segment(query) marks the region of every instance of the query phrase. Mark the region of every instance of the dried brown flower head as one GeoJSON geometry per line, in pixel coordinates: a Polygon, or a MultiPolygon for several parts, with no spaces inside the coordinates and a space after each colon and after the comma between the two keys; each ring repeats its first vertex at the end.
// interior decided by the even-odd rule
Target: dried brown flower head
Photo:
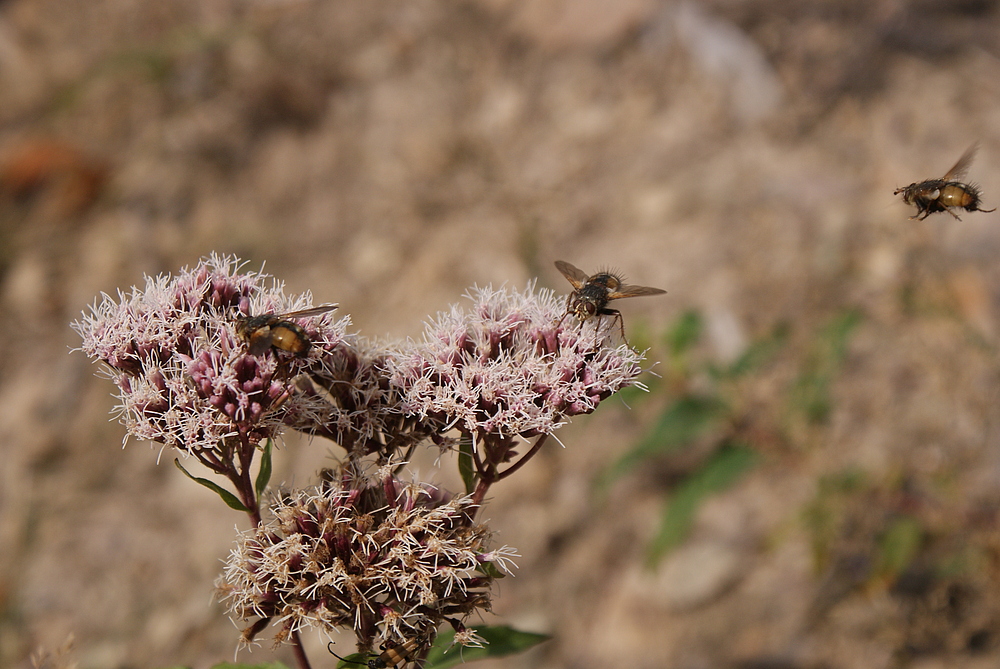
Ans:
{"type": "Polygon", "coordinates": [[[249,642],[270,622],[279,626],[275,642],[287,641],[292,633],[311,626],[329,633],[342,626],[355,630],[361,648],[370,650],[376,641],[400,645],[413,638],[432,639],[439,625],[446,620],[460,629],[462,621],[476,610],[490,610],[490,585],[499,569],[508,572],[513,551],[507,547],[489,550],[490,533],[484,525],[471,522],[469,496],[453,497],[425,484],[405,484],[392,476],[390,467],[382,467],[373,478],[362,477],[349,466],[326,485],[293,493],[273,504],[271,521],[239,535],[217,587],[233,618],[245,620],[259,618],[244,631],[244,641],[249,642]]]}

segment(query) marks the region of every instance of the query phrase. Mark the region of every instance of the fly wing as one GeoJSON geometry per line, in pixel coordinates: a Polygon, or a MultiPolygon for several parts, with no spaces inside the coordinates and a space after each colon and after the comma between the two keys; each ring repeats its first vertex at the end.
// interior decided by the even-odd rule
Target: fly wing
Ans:
{"type": "Polygon", "coordinates": [[[621,285],[619,289],[608,294],[608,299],[618,299],[630,297],[655,295],[667,293],[662,289],[644,286],[632,285],[621,285]]]}
{"type": "Polygon", "coordinates": [[[247,339],[247,352],[253,356],[260,356],[270,348],[272,343],[272,340],[268,332],[259,332],[252,335],[247,339]]]}
{"type": "Polygon", "coordinates": [[[960,180],[965,176],[978,149],[978,142],[974,142],[963,154],[956,163],[942,178],[943,181],[956,181],[960,180]]]}
{"type": "Polygon", "coordinates": [[[589,276],[580,269],[565,261],[557,260],[554,265],[572,285],[575,289],[579,289],[588,281],[589,276]]]}
{"type": "Polygon", "coordinates": [[[280,317],[284,319],[293,318],[303,318],[321,315],[338,308],[340,304],[325,304],[314,307],[288,313],[280,314],[280,317]]]}

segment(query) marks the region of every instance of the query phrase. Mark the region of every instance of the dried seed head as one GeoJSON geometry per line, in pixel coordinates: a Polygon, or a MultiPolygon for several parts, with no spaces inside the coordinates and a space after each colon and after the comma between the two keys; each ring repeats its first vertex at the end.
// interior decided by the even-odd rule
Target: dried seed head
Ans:
{"type": "MultiPolygon", "coordinates": [[[[376,642],[401,644],[416,637],[429,638],[444,620],[463,620],[477,610],[489,610],[491,570],[482,566],[488,562],[505,571],[515,553],[508,547],[487,551],[490,533],[485,526],[469,523],[470,498],[443,496],[435,487],[365,478],[347,468],[322,487],[294,493],[274,504],[270,522],[241,534],[216,587],[234,619],[266,619],[279,626],[275,642],[285,641],[293,631],[312,626],[327,632],[344,627],[354,629],[361,647],[371,649],[376,642]]],[[[243,641],[250,641],[262,628],[259,620],[247,627],[243,641]]]]}

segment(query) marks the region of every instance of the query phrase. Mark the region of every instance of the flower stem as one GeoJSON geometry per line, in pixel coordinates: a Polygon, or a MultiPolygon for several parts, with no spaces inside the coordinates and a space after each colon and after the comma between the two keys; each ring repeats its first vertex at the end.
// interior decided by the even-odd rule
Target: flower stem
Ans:
{"type": "Polygon", "coordinates": [[[500,480],[507,477],[518,469],[533,456],[537,453],[540,448],[547,438],[549,434],[543,434],[538,437],[530,450],[526,453],[516,462],[503,471],[498,473],[496,476],[496,480],[500,480]]]}
{"type": "Polygon", "coordinates": [[[296,630],[292,632],[293,645],[292,645],[295,658],[299,669],[312,669],[302,645],[300,636],[298,631],[296,630]]]}
{"type": "Polygon", "coordinates": [[[469,515],[469,519],[470,521],[474,520],[476,515],[484,500],[492,481],[484,477],[480,477],[473,494],[471,508],[469,515]]]}

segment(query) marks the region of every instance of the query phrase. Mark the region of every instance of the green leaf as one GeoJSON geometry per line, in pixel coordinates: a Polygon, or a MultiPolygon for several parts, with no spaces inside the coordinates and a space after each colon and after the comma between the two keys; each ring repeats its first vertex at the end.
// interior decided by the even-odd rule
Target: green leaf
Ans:
{"type": "Polygon", "coordinates": [[[733,380],[754,372],[758,370],[770,361],[785,345],[789,336],[790,328],[787,323],[780,323],[774,327],[770,335],[751,343],[740,356],[726,367],[716,371],[717,376],[724,379],[733,380]]]}
{"type": "Polygon", "coordinates": [[[836,472],[819,477],[816,494],[802,509],[801,518],[810,542],[814,565],[817,572],[823,571],[829,561],[832,549],[837,540],[838,524],[843,514],[843,504],[845,500],[869,487],[870,483],[864,471],[853,467],[849,467],[836,472]]]}
{"type": "Polygon", "coordinates": [[[255,483],[255,490],[258,501],[261,496],[266,489],[272,473],[272,440],[268,437],[262,452],[260,465],[257,477],[255,483]]]}
{"type": "Polygon", "coordinates": [[[820,332],[814,347],[792,389],[792,405],[803,412],[810,423],[821,423],[826,421],[832,408],[832,401],[830,387],[846,356],[847,346],[851,333],[862,320],[859,311],[851,310],[840,315],[820,332]]]}
{"type": "Polygon", "coordinates": [[[348,669],[359,666],[366,667],[369,659],[372,659],[373,655],[364,653],[353,653],[341,658],[340,658],[336,665],[336,669],[348,669]]]}
{"type": "MultiPolygon", "coordinates": [[[[635,385],[627,386],[618,390],[614,395],[616,400],[615,404],[622,409],[630,411],[635,408],[640,406],[657,396],[660,387],[663,380],[656,375],[642,381],[643,386],[635,385]]],[[[604,402],[601,406],[610,405],[610,402],[604,402]]],[[[597,411],[601,411],[599,406],[597,411]]]]}
{"type": "Polygon", "coordinates": [[[471,494],[476,486],[475,475],[475,471],[472,448],[473,448],[471,435],[463,435],[459,439],[459,449],[458,462],[459,472],[465,486],[465,490],[466,494],[471,494]]]}
{"type": "MultiPolygon", "coordinates": [[[[521,652],[551,638],[547,635],[518,631],[506,626],[475,627],[475,632],[488,643],[484,648],[473,647],[467,648],[453,646],[455,632],[451,630],[438,635],[421,666],[425,669],[443,669],[463,663],[481,659],[500,657],[521,652]]],[[[337,669],[348,669],[360,665],[364,668],[370,660],[378,656],[373,654],[354,653],[341,658],[337,665],[337,669]]]]}
{"type": "Polygon", "coordinates": [[[482,659],[500,657],[525,651],[552,637],[548,635],[519,631],[507,626],[490,626],[475,628],[476,633],[489,643],[483,647],[453,647],[454,631],[449,631],[439,635],[428,654],[424,669],[445,669],[462,663],[482,659]]]}
{"type": "Polygon", "coordinates": [[[846,350],[849,339],[854,330],[862,322],[862,314],[857,309],[851,309],[839,315],[822,333],[822,338],[830,350],[831,357],[840,362],[846,355],[846,350]]]}
{"type": "Polygon", "coordinates": [[[885,577],[894,578],[906,570],[916,556],[923,541],[924,533],[923,527],[917,519],[910,516],[903,516],[895,520],[881,537],[878,546],[878,566],[877,573],[885,577]]]}
{"type": "Polygon", "coordinates": [[[674,494],[666,503],[658,535],[650,545],[648,556],[649,564],[653,564],[669,551],[682,543],[689,533],[697,510],[706,498],[729,487],[757,462],[758,455],[747,447],[729,444],[725,446],[715,454],[696,472],[677,488],[674,494]]]}
{"type": "Polygon", "coordinates": [[[495,579],[507,577],[507,573],[503,571],[492,562],[488,561],[478,563],[476,570],[485,575],[495,579]]]}
{"type": "Polygon", "coordinates": [[[681,356],[697,343],[701,337],[704,329],[702,315],[694,309],[684,312],[667,331],[664,340],[669,353],[674,357],[681,356]]]}
{"type": "Polygon", "coordinates": [[[604,487],[645,460],[674,451],[688,444],[705,433],[717,424],[719,420],[727,415],[728,407],[720,398],[713,396],[703,397],[692,395],[686,395],[667,408],[647,436],[638,444],[604,472],[598,479],[598,487],[604,487]]]}
{"type": "Polygon", "coordinates": [[[631,320],[627,332],[628,345],[636,351],[644,351],[650,348],[651,344],[651,338],[650,328],[647,322],[641,319],[636,318],[631,320]]]}
{"type": "Polygon", "coordinates": [[[217,484],[207,479],[196,477],[183,468],[178,459],[175,459],[175,465],[187,476],[194,481],[217,493],[228,506],[232,509],[245,512],[249,511],[237,497],[217,484]]]}

